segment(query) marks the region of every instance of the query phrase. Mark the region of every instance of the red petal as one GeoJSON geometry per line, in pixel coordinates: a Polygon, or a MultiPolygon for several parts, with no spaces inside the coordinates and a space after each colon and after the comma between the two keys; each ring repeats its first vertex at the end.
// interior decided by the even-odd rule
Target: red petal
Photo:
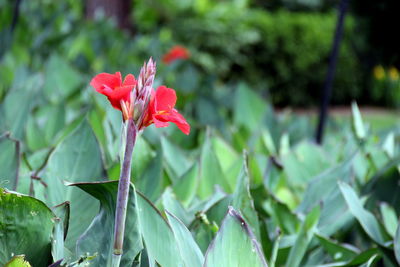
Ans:
{"type": "Polygon", "coordinates": [[[123,82],[123,86],[130,86],[128,85],[134,86],[136,85],[136,81],[134,75],[130,74],[128,74],[125,78],[123,82]]]}
{"type": "Polygon", "coordinates": [[[176,94],[174,90],[165,86],[159,86],[156,91],[155,94],[155,98],[154,102],[155,110],[156,112],[163,111],[167,111],[167,112],[174,108],[177,99],[176,94]]]}
{"type": "Polygon", "coordinates": [[[95,76],[91,81],[90,85],[94,87],[99,93],[103,93],[104,88],[107,87],[113,89],[117,87],[121,86],[121,74],[120,72],[116,72],[115,74],[102,73],[95,76]]]}
{"type": "Polygon", "coordinates": [[[156,115],[155,117],[154,115],[153,120],[153,121],[156,127],[159,128],[165,127],[169,126],[169,123],[166,121],[158,120],[156,115]]]}
{"type": "Polygon", "coordinates": [[[188,124],[183,116],[176,111],[178,110],[172,109],[170,113],[164,114],[157,114],[153,116],[156,127],[163,127],[168,126],[167,122],[171,122],[177,125],[177,126],[184,134],[188,135],[190,132],[190,125],[188,124]],[[166,125],[164,126],[157,126],[156,120],[162,122],[166,123],[166,125]]]}

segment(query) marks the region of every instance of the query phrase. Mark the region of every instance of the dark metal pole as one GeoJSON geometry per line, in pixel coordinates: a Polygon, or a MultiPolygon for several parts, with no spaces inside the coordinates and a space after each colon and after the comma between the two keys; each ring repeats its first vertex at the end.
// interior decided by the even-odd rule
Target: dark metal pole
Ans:
{"type": "Polygon", "coordinates": [[[335,33],[330,57],[329,62],[329,66],[324,85],[323,89],[323,93],[321,101],[319,116],[319,120],[316,132],[316,141],[319,145],[322,143],[323,135],[326,122],[328,114],[328,108],[331,96],[332,86],[334,78],[337,62],[338,52],[339,54],[340,43],[343,34],[344,20],[349,0],[341,0],[340,3],[338,13],[338,19],[335,33]]]}

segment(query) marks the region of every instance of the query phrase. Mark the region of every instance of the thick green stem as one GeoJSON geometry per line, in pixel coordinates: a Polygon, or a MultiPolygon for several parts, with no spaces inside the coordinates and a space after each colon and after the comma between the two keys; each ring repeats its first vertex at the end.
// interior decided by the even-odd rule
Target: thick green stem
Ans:
{"type": "Polygon", "coordinates": [[[136,126],[132,118],[125,122],[127,127],[126,134],[125,138],[126,138],[124,155],[123,162],[121,170],[119,182],[117,199],[115,220],[114,235],[114,240],[112,266],[115,267],[119,267],[121,258],[123,251],[123,243],[125,227],[126,215],[130,184],[131,164],[133,149],[135,144],[137,132],[136,126]]]}

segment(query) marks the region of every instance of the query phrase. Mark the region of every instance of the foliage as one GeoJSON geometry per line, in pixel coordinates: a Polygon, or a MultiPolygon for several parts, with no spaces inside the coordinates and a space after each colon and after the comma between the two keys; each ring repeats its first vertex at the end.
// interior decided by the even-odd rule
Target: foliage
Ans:
{"type": "MultiPolygon", "coordinates": [[[[183,266],[230,266],[237,264],[284,266],[303,266],[317,264],[332,264],[336,266],[348,266],[354,264],[383,264],[390,267],[397,265],[399,229],[397,217],[399,204],[396,197],[399,159],[397,144],[398,131],[382,132],[377,136],[364,122],[356,104],[353,105],[354,121],[351,125],[345,122],[330,127],[324,146],[318,146],[307,140],[312,122],[295,116],[273,114],[268,104],[243,84],[234,91],[234,108],[222,107],[232,118],[225,118],[227,126],[223,132],[213,128],[194,127],[190,136],[180,135],[175,127],[157,131],[151,126],[144,131],[134,152],[133,179],[136,191],[132,188],[129,203],[124,262],[138,266],[157,263],[163,266],[176,266],[178,262],[183,266]]],[[[40,225],[40,232],[33,231],[36,226],[18,227],[14,231],[28,231],[26,247],[19,246],[19,250],[15,252],[9,244],[18,240],[16,236],[7,236],[7,247],[12,250],[1,258],[2,265],[11,260],[13,254],[24,254],[31,264],[40,259],[44,262],[62,262],[62,266],[78,266],[83,262],[94,265],[106,263],[109,258],[116,190],[116,180],[119,171],[118,148],[121,118],[103,98],[95,96],[95,92],[89,89],[79,94],[81,86],[57,87],[51,93],[58,96],[55,101],[45,97],[47,78],[37,79],[47,75],[45,69],[42,73],[20,74],[20,82],[9,90],[1,103],[2,132],[9,131],[0,141],[8,156],[1,160],[7,162],[0,182],[7,197],[1,197],[0,206],[11,215],[0,219],[3,226],[6,218],[33,225],[36,221],[17,218],[33,215],[32,205],[38,205],[44,212],[36,216],[40,225]],[[15,98],[9,96],[18,92],[22,95],[29,89],[32,96],[20,99],[20,106],[24,106],[24,115],[18,120],[6,119],[15,98]],[[49,221],[45,231],[42,215],[49,221]],[[42,249],[37,245],[40,240],[46,244],[42,249]],[[17,193],[9,191],[16,185],[17,193]],[[43,239],[39,239],[34,233],[38,233],[43,239]],[[18,152],[16,142],[21,145],[18,152]]],[[[11,232],[5,228],[0,228],[2,238],[11,232]]],[[[21,225],[10,221],[7,225],[21,225]]]]}

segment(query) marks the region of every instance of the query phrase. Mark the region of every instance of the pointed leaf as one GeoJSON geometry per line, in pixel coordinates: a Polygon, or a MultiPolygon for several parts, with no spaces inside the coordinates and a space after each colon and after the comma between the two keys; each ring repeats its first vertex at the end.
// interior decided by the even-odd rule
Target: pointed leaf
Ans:
{"type": "Polygon", "coordinates": [[[200,170],[200,181],[198,189],[198,194],[201,199],[204,199],[210,196],[213,192],[216,185],[218,185],[223,188],[225,192],[232,192],[232,190],[227,182],[218,159],[211,145],[210,138],[208,132],[206,139],[204,143],[201,151],[200,170]]]}
{"type": "Polygon", "coordinates": [[[266,267],[267,265],[260,246],[250,228],[241,215],[235,211],[231,206],[229,209],[216,236],[210,245],[206,253],[204,267],[254,267],[261,266],[266,267]]]}
{"type": "Polygon", "coordinates": [[[357,138],[362,140],[365,139],[366,135],[366,132],[364,124],[358,106],[356,102],[352,102],[352,107],[353,121],[353,125],[355,133],[357,138]]]}
{"type": "MultiPolygon", "coordinates": [[[[75,186],[89,194],[100,202],[100,210],[88,228],[80,237],[77,243],[77,247],[78,255],[83,255],[86,253],[93,255],[98,254],[91,262],[95,266],[110,266],[113,250],[113,243],[115,219],[115,211],[118,188],[118,181],[107,181],[109,182],[83,183],[70,184],[70,186],[75,186]]],[[[123,253],[121,261],[121,266],[131,266],[134,260],[143,247],[139,229],[139,223],[135,189],[131,183],[129,194],[127,213],[123,249],[123,253]]]]}
{"type": "Polygon", "coordinates": [[[167,217],[172,229],[179,248],[180,254],[182,257],[185,266],[197,267],[201,267],[204,261],[204,257],[200,249],[194,240],[190,232],[182,222],[176,217],[167,211],[166,212],[167,217]]]}
{"type": "Polygon", "coordinates": [[[26,259],[34,266],[45,266],[50,259],[51,237],[54,224],[54,215],[48,207],[40,200],[14,192],[10,192],[0,188],[0,266],[9,261],[12,256],[22,254],[26,255],[26,259]]]}
{"type": "Polygon", "coordinates": [[[361,225],[364,230],[371,238],[373,240],[380,245],[385,246],[385,240],[387,239],[374,215],[365,209],[364,208],[360,200],[354,190],[347,184],[339,181],[339,187],[346,202],[351,212],[361,225]]]}
{"type": "Polygon", "coordinates": [[[137,196],[137,200],[139,215],[140,231],[142,234],[143,240],[149,257],[155,259],[162,267],[172,267],[181,266],[182,262],[173,233],[170,227],[159,212],[149,200],[145,198],[142,194],[138,193],[137,196]]]}
{"type": "Polygon", "coordinates": [[[299,233],[296,238],[295,245],[291,248],[288,259],[286,263],[286,266],[296,267],[299,266],[306,252],[308,246],[314,234],[320,215],[320,208],[321,207],[317,206],[311,210],[311,211],[306,217],[303,223],[299,233]]]}
{"type": "Polygon", "coordinates": [[[47,185],[45,202],[52,206],[69,200],[71,209],[69,229],[66,241],[66,247],[75,252],[75,245],[78,238],[87,228],[98,210],[98,202],[79,189],[74,187],[68,187],[64,185],[64,181],[75,182],[88,180],[93,181],[101,179],[103,173],[101,152],[94,134],[86,120],[84,120],[73,132],[58,145],[51,155],[48,161],[43,179],[47,185]]]}
{"type": "Polygon", "coordinates": [[[235,192],[233,193],[231,205],[237,210],[240,211],[246,221],[255,235],[258,241],[260,239],[260,229],[258,216],[254,206],[254,202],[252,197],[250,193],[250,180],[248,170],[247,159],[247,154],[244,155],[243,165],[237,181],[235,192]]]}
{"type": "Polygon", "coordinates": [[[20,162],[20,146],[19,141],[15,140],[6,136],[2,136],[0,139],[0,162],[1,166],[0,171],[0,187],[4,187],[15,190],[17,187],[18,178],[19,174],[20,162]]]}

